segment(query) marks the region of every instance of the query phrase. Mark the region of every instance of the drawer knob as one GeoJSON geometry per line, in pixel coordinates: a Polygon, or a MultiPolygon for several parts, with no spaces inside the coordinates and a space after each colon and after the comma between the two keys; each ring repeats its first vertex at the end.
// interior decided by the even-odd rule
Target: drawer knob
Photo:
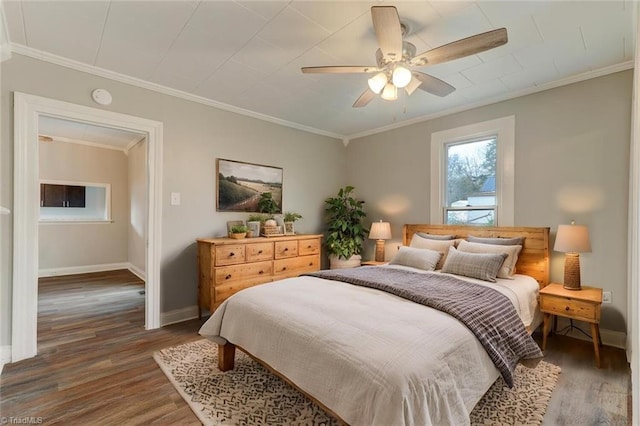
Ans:
{"type": "Polygon", "coordinates": [[[260,250],[259,249],[258,254],[262,254],[263,252],[264,251],[260,250]]]}
{"type": "Polygon", "coordinates": [[[232,251],[229,255],[229,257],[231,257],[235,256],[235,253],[233,252],[232,251]]]}
{"type": "Polygon", "coordinates": [[[310,261],[309,266],[313,266],[313,262],[311,262],[310,261]]]}
{"type": "Polygon", "coordinates": [[[310,245],[309,244],[307,248],[310,249],[313,247],[310,245]]]}
{"type": "Polygon", "coordinates": [[[284,250],[285,252],[288,251],[288,248],[285,248],[284,250]]]}
{"type": "Polygon", "coordinates": [[[225,276],[225,280],[226,278],[227,280],[231,278],[231,276],[233,275],[229,274],[225,276]]]}
{"type": "Polygon", "coordinates": [[[288,268],[286,267],[284,267],[283,266],[282,271],[284,271],[288,268]]]}
{"type": "Polygon", "coordinates": [[[263,274],[264,272],[265,271],[261,270],[260,269],[259,274],[263,274]]]}
{"type": "Polygon", "coordinates": [[[565,311],[569,311],[570,309],[569,305],[568,307],[567,305],[565,308],[565,311]]]}

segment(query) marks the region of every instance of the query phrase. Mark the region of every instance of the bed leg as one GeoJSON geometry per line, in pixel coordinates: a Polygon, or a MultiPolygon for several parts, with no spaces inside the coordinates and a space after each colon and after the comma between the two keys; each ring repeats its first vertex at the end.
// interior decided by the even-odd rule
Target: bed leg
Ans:
{"type": "Polygon", "coordinates": [[[235,349],[235,345],[228,342],[223,345],[218,344],[218,368],[222,371],[226,371],[234,369],[235,349]]]}

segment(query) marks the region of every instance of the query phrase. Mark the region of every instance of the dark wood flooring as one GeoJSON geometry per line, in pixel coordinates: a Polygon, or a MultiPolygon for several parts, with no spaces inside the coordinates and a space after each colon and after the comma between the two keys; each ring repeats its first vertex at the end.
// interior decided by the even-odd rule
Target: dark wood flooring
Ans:
{"type": "MultiPolygon", "coordinates": [[[[198,425],[198,420],[158,367],[152,357],[153,351],[199,339],[197,331],[203,321],[194,320],[149,331],[144,330],[144,295],[138,293],[145,288],[143,282],[128,271],[114,271],[109,273],[87,274],[41,279],[39,289],[38,356],[5,366],[0,379],[0,417],[8,418],[41,417],[44,424],[140,425],[145,424],[198,425]]],[[[624,351],[609,347],[602,348],[602,369],[595,368],[591,343],[562,336],[550,336],[545,360],[560,366],[563,370],[542,425],[631,425],[627,410],[630,393],[630,374],[624,351]]]]}

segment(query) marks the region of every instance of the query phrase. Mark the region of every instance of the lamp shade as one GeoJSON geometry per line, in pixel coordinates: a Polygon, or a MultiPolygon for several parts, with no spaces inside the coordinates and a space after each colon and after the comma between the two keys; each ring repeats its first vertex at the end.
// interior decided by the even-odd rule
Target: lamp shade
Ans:
{"type": "Polygon", "coordinates": [[[572,225],[559,225],[554,246],[554,251],[569,253],[578,253],[591,252],[591,247],[588,230],[587,226],[571,224],[572,225]]]}
{"type": "Polygon", "coordinates": [[[379,94],[383,89],[387,83],[388,79],[384,72],[380,72],[368,80],[368,84],[370,88],[374,93],[379,94]]]}
{"type": "Polygon", "coordinates": [[[387,100],[396,100],[397,98],[397,87],[395,86],[391,83],[387,83],[382,91],[381,98],[387,100]]]}
{"type": "Polygon", "coordinates": [[[391,231],[389,222],[384,222],[381,221],[372,223],[369,234],[370,239],[382,240],[391,239],[391,231]]]}

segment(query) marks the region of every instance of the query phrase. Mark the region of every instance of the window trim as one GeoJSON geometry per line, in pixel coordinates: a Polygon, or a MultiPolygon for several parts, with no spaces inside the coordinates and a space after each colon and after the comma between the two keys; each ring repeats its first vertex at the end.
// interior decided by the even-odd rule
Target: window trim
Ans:
{"type": "Polygon", "coordinates": [[[444,156],[446,152],[445,145],[451,143],[462,142],[479,138],[497,136],[496,167],[496,226],[514,226],[514,195],[515,181],[514,177],[515,137],[515,115],[505,117],[431,133],[431,142],[430,224],[443,224],[445,207],[445,180],[443,175],[446,161],[444,156]]]}
{"type": "MultiPolygon", "coordinates": [[[[80,181],[74,181],[50,179],[39,179],[39,184],[47,184],[68,185],[103,188],[105,189],[105,204],[104,217],[100,218],[96,217],[89,217],[75,216],[71,213],[68,213],[68,216],[59,216],[55,218],[47,217],[42,217],[42,207],[39,202],[39,208],[38,223],[111,223],[113,222],[111,214],[111,183],[99,183],[80,181]]],[[[40,194],[39,189],[37,194],[40,194]]]]}

